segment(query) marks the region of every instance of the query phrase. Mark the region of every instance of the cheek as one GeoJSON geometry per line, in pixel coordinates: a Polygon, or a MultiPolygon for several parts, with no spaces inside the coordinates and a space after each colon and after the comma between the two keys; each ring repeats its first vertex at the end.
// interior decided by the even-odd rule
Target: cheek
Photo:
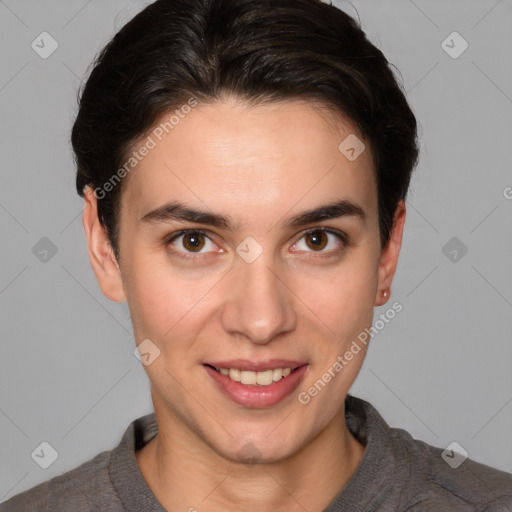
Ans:
{"type": "Polygon", "coordinates": [[[330,272],[323,272],[310,275],[297,275],[297,281],[291,288],[298,291],[298,295],[310,311],[313,316],[325,326],[326,331],[331,331],[341,342],[345,341],[351,336],[356,335],[371,322],[378,279],[378,274],[371,254],[366,255],[362,254],[355,254],[330,272]]]}
{"type": "Polygon", "coordinates": [[[159,262],[140,251],[134,250],[124,257],[123,284],[127,298],[130,304],[131,316],[137,342],[141,337],[158,339],[173,326],[173,318],[180,312],[176,310],[180,307],[180,295],[177,291],[167,269],[163,263],[159,262]]]}
{"type": "Polygon", "coordinates": [[[211,291],[218,276],[211,275],[201,276],[171,265],[162,252],[157,255],[142,250],[134,252],[126,262],[129,266],[129,272],[123,279],[125,290],[130,306],[132,321],[137,343],[147,337],[157,343],[163,353],[169,350],[185,350],[201,328],[207,315],[205,311],[206,297],[210,298],[214,295],[211,291]]]}

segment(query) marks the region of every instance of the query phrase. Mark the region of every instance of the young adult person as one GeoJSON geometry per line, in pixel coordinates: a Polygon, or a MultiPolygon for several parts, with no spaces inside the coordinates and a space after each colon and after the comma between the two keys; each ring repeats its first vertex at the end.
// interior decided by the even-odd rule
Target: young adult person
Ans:
{"type": "Polygon", "coordinates": [[[317,0],[157,0],[130,21],[102,51],[83,90],[72,137],[77,166],[77,190],[85,199],[83,219],[91,263],[103,293],[114,302],[128,301],[137,345],[149,379],[155,413],[134,420],[118,445],[73,470],[17,495],[0,507],[1,511],[252,511],[512,511],[512,476],[467,459],[455,470],[442,459],[442,450],[414,439],[403,430],[390,428],[371,404],[347,394],[362,365],[369,344],[361,334],[371,328],[374,308],[388,302],[401,246],[407,189],[418,155],[415,119],[385,57],[367,38],[355,21],[341,10],[317,0]]]}

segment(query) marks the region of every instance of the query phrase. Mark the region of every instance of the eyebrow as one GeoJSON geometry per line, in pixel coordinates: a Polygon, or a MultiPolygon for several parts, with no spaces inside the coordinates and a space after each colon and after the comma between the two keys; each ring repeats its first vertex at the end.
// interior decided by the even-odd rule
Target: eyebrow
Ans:
{"type": "MultiPolygon", "coordinates": [[[[234,232],[237,227],[231,221],[229,217],[219,214],[193,208],[177,201],[174,201],[163,205],[147,213],[140,220],[140,222],[149,223],[153,223],[175,221],[182,221],[208,225],[234,232]]],[[[346,200],[341,200],[321,206],[303,212],[287,220],[285,225],[289,228],[297,228],[317,222],[345,217],[353,217],[363,222],[366,222],[366,213],[362,207],[352,201],[346,200]]]]}

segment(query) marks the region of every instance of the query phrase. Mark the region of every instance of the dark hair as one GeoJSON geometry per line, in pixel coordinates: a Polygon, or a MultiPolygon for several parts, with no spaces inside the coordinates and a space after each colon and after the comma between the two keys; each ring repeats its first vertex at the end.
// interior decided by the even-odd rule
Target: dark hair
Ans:
{"type": "Polygon", "coordinates": [[[334,112],[346,115],[370,144],[376,170],[380,240],[382,248],[388,243],[398,201],[406,197],[412,172],[418,160],[417,129],[416,120],[386,58],[367,38],[356,21],[338,8],[318,0],[158,0],[147,7],[122,28],[98,55],[91,73],[81,93],[77,117],[72,130],[72,142],[77,168],[76,189],[82,198],[87,185],[103,193],[98,202],[98,215],[118,259],[118,220],[121,186],[106,186],[127,159],[134,143],[149,132],[164,114],[195,99],[199,103],[211,103],[229,94],[253,104],[301,99],[319,101],[334,112]]]}

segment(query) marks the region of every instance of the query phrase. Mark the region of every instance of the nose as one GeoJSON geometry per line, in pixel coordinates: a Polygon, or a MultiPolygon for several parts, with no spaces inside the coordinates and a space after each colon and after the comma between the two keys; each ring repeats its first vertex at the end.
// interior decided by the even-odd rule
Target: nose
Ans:
{"type": "Polygon", "coordinates": [[[242,336],[257,344],[266,344],[280,334],[292,331],[296,326],[297,318],[294,306],[294,298],[293,293],[287,285],[282,266],[276,265],[263,253],[257,260],[251,263],[247,263],[241,259],[237,261],[231,272],[228,287],[228,297],[224,304],[222,315],[222,321],[225,331],[233,335],[242,336]]]}

